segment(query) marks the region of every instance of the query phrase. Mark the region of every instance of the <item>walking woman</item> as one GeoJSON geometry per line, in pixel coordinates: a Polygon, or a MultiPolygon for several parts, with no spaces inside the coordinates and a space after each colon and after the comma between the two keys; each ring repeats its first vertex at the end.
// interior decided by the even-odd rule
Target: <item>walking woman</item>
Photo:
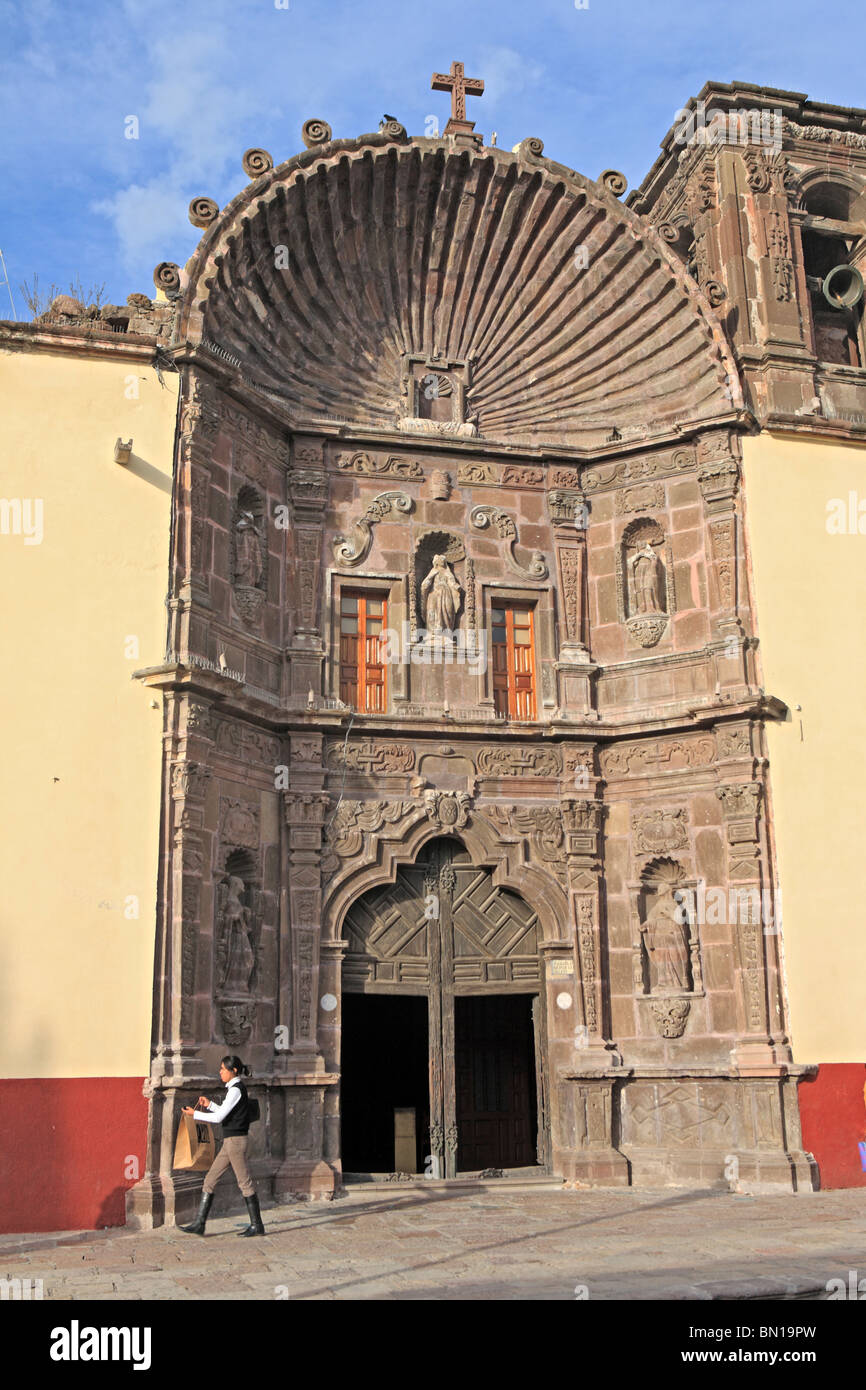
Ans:
{"type": "Polygon", "coordinates": [[[199,1209],[194,1223],[180,1228],[186,1232],[203,1235],[216,1184],[230,1164],[246,1202],[251,1224],[241,1233],[247,1237],[265,1234],[258,1200],[247,1162],[248,1133],[250,1122],[250,1104],[246,1088],[241,1077],[250,1075],[249,1070],[236,1055],[223,1057],[220,1067],[220,1077],[226,1088],[226,1096],[219,1107],[202,1095],[198,1100],[199,1109],[184,1107],[182,1111],[200,1121],[223,1125],[223,1145],[205,1176],[199,1209]]]}

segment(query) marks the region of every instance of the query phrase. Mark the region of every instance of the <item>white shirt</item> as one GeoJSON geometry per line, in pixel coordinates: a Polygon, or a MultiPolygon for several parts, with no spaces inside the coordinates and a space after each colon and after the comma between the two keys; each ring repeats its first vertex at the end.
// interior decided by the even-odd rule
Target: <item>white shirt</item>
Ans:
{"type": "Polygon", "coordinates": [[[235,1076],[227,1083],[226,1096],[221,1105],[217,1106],[214,1102],[210,1102],[206,1113],[195,1109],[193,1118],[210,1123],[220,1123],[241,1100],[241,1092],[239,1088],[240,1078],[235,1076]]]}

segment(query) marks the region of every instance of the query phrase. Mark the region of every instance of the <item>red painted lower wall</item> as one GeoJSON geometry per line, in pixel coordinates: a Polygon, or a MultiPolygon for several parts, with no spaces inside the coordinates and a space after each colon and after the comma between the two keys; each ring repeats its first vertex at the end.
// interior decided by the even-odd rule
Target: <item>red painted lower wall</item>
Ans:
{"type": "Polygon", "coordinates": [[[866,1174],[861,1167],[857,1145],[866,1138],[866,1103],[863,1098],[866,1081],[866,1063],[820,1064],[817,1077],[799,1082],[799,1097],[804,1148],[814,1155],[819,1164],[822,1189],[866,1186],[866,1174]]]}
{"type": "Polygon", "coordinates": [[[147,1102],[142,1093],[144,1078],[0,1079],[0,1233],[95,1229],[125,1224],[124,1192],[144,1173],[147,1118],[147,1102]]]}

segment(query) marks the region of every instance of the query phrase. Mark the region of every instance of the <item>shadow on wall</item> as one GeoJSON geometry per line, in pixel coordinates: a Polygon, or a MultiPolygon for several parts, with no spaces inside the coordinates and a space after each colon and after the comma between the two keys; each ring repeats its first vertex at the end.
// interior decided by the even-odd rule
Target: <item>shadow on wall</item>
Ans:
{"type": "Polygon", "coordinates": [[[820,1168],[820,1184],[822,1189],[866,1187],[866,1174],[861,1165],[858,1144],[866,1139],[866,1064],[861,1063],[820,1064],[816,1077],[802,1079],[798,1087],[804,1148],[815,1156],[820,1168]]]}

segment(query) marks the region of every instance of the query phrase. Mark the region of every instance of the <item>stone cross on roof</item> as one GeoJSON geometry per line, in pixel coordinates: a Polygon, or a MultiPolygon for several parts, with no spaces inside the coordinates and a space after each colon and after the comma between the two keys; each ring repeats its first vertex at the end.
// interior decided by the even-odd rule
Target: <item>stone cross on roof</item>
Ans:
{"type": "Polygon", "coordinates": [[[452,102],[451,118],[446,127],[446,133],[453,131],[473,131],[474,123],[466,122],[466,94],[481,96],[484,90],[484,81],[480,79],[467,78],[464,73],[464,63],[453,61],[449,74],[434,73],[431,82],[432,90],[451,92],[452,102]]]}

